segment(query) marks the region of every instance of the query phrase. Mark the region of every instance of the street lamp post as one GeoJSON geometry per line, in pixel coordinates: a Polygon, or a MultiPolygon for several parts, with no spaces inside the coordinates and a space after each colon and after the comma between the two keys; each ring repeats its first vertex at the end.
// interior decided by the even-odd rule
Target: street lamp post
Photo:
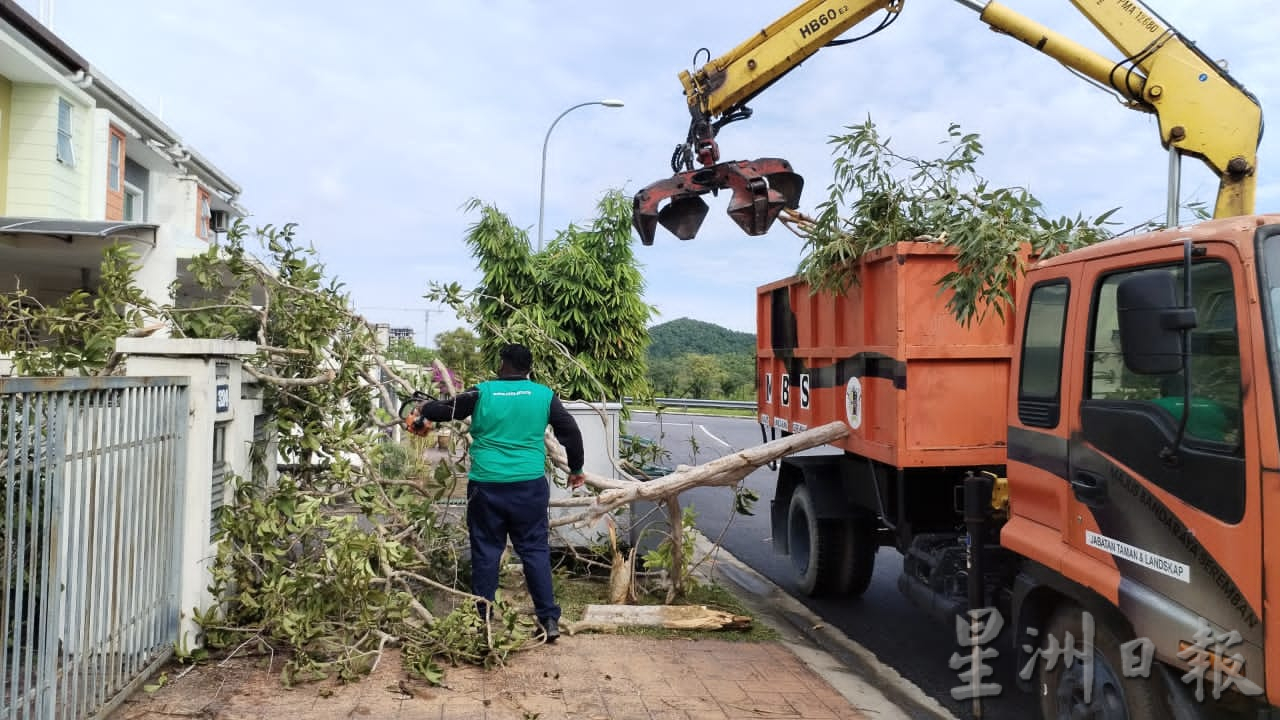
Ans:
{"type": "Polygon", "coordinates": [[[541,252],[543,245],[543,223],[545,204],[545,193],[546,159],[548,142],[552,131],[561,118],[573,110],[590,105],[600,105],[612,108],[622,107],[624,103],[620,100],[614,99],[605,99],[605,100],[585,102],[574,105],[566,109],[555,118],[547,130],[542,148],[542,155],[538,233],[538,251],[541,252]]]}

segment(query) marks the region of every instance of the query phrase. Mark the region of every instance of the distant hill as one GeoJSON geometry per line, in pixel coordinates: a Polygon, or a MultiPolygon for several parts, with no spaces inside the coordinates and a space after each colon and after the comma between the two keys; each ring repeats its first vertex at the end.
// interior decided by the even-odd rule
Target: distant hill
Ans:
{"type": "Polygon", "coordinates": [[[735,354],[753,356],[755,351],[755,334],[736,331],[711,323],[685,318],[680,318],[651,327],[649,331],[651,342],[648,353],[650,358],[661,359],[672,358],[688,353],[716,355],[735,354]]]}

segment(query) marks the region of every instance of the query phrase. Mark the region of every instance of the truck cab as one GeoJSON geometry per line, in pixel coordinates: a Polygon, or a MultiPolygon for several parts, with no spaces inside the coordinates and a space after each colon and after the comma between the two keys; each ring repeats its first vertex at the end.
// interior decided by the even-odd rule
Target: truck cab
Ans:
{"type": "Polygon", "coordinates": [[[788,457],[781,462],[771,513],[775,548],[791,556],[805,593],[858,595],[868,583],[880,546],[894,546],[905,558],[898,587],[915,603],[951,626],[969,611],[991,608],[1003,614],[1022,667],[1049,642],[1089,636],[1095,655],[1090,678],[1077,666],[1043,669],[1023,686],[1040,694],[1045,717],[1073,716],[1084,684],[1125,699],[1122,717],[1219,716],[1234,710],[1251,713],[1280,699],[1280,636],[1265,623],[1265,599],[1280,592],[1280,545],[1264,529],[1280,520],[1280,445],[1277,441],[1277,358],[1280,344],[1280,215],[1252,215],[1116,239],[1029,265],[1008,312],[963,326],[949,312],[933,280],[954,266],[945,247],[910,241],[861,258],[860,284],[842,296],[814,292],[794,277],[758,289],[759,412],[762,424],[786,434],[840,419],[852,429],[835,454],[788,457]]]}
{"type": "Polygon", "coordinates": [[[1108,242],[1036,265],[1028,272],[1018,333],[1022,344],[1012,369],[1008,439],[1009,520],[1000,531],[1000,545],[1025,558],[1022,581],[1012,596],[1021,627],[1045,626],[1056,606],[1068,601],[1110,616],[1125,637],[1150,641],[1156,659],[1172,668],[1188,669],[1198,642],[1208,638],[1234,662],[1228,672],[1270,698],[1280,698],[1280,644],[1267,641],[1263,599],[1275,591],[1278,550],[1263,529],[1278,518],[1275,368],[1280,271],[1280,216],[1245,216],[1108,242]],[[1147,315],[1126,288],[1157,278],[1165,313],[1147,315]],[[1143,367],[1143,356],[1186,349],[1186,362],[1174,356],[1161,368],[1143,367]],[[1195,312],[1183,330],[1167,328],[1171,314],[1188,307],[1195,312]],[[1163,331],[1172,342],[1162,349],[1151,335],[1163,331]]]}

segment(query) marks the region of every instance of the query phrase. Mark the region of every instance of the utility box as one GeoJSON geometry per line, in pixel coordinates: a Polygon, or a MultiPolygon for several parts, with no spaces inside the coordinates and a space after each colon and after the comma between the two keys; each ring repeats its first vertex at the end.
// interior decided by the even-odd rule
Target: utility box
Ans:
{"type": "Polygon", "coordinates": [[[759,421],[777,433],[793,433],[834,421],[846,422],[852,432],[837,446],[895,467],[1000,465],[1006,461],[1008,379],[1014,344],[1014,326],[993,312],[963,327],[946,306],[949,295],[938,286],[943,276],[956,270],[955,251],[935,242],[903,242],[865,254],[858,262],[858,282],[843,295],[813,293],[809,284],[794,276],[757,288],[757,356],[759,421]]]}
{"type": "MultiPolygon", "coordinates": [[[[619,403],[591,403],[575,401],[563,403],[575,419],[582,433],[585,455],[584,471],[611,479],[625,479],[619,467],[618,458],[620,413],[623,406],[619,403]]],[[[587,526],[567,525],[551,529],[551,545],[561,547],[585,547],[609,544],[609,522],[613,522],[617,527],[619,542],[625,544],[629,536],[630,514],[625,512],[599,518],[597,522],[587,526]]],[[[585,487],[575,494],[569,489],[553,482],[551,486],[551,500],[569,497],[590,497],[585,487]]],[[[552,520],[581,513],[586,507],[551,508],[550,515],[552,520]]]]}

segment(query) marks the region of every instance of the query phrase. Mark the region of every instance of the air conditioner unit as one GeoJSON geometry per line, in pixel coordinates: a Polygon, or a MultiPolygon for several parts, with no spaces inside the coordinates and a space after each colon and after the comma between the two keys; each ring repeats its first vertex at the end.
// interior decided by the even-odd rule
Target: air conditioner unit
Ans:
{"type": "Polygon", "coordinates": [[[209,222],[211,231],[215,233],[222,233],[228,230],[229,217],[227,212],[222,210],[211,210],[209,222]]]}

